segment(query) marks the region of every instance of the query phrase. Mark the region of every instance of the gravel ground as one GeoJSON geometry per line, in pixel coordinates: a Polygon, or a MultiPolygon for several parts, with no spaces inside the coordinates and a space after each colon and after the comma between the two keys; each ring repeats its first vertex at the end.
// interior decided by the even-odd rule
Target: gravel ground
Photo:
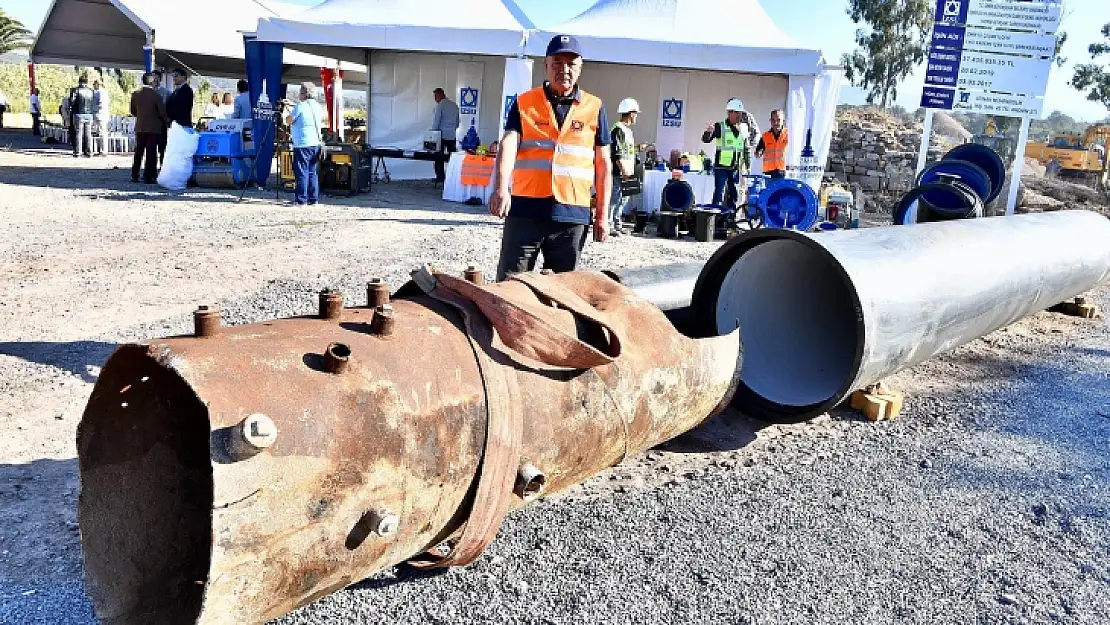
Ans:
{"type": "MultiPolygon", "coordinates": [[[[1043,312],[888,380],[909,397],[902,419],[874,425],[842,410],[804,424],[776,427],[727,412],[702,428],[622,465],[569,492],[512,515],[487,553],[471,567],[430,575],[391,570],[276,621],[280,625],[319,623],[1110,623],[1110,331],[1104,319],[1088,321],[1043,312]]],[[[206,191],[173,196],[128,183],[125,159],[75,159],[2,135],[0,157],[0,322],[0,623],[93,624],[81,581],[76,502],[75,429],[99,367],[118,343],[188,331],[195,304],[216,302],[234,324],[311,311],[322,286],[341,288],[357,302],[367,278],[380,275],[398,285],[413,265],[426,260],[457,270],[471,262],[493,272],[499,240],[496,223],[478,208],[442,203],[428,185],[395,183],[355,199],[335,199],[313,210],[274,204],[269,195],[251,192],[241,205],[229,193],[206,191]]],[[[610,244],[588,246],[584,264],[604,268],[705,259],[715,245],[624,237],[610,244]]],[[[1110,288],[1094,293],[1100,304],[1110,306],[1110,288]]]]}

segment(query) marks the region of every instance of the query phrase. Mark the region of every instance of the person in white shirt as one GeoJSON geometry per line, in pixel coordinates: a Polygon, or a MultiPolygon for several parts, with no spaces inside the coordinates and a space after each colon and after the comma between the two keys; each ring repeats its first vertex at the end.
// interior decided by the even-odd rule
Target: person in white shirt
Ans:
{"type": "Polygon", "coordinates": [[[41,113],[41,105],[38,94],[39,92],[37,88],[32,90],[30,97],[30,112],[33,121],[32,130],[33,136],[41,136],[41,127],[40,123],[41,113]]]}
{"type": "Polygon", "coordinates": [[[6,96],[1,89],[0,91],[0,129],[4,128],[4,115],[8,107],[8,104],[6,96]]]}
{"type": "Polygon", "coordinates": [[[107,156],[107,125],[110,118],[110,94],[106,87],[98,80],[94,80],[93,86],[94,96],[94,117],[93,130],[100,138],[99,142],[93,144],[99,147],[99,156],[107,156]]]}
{"type": "Polygon", "coordinates": [[[222,116],[220,112],[220,101],[218,93],[213,93],[210,102],[205,106],[204,117],[220,119],[222,116]]]}
{"type": "Polygon", "coordinates": [[[233,118],[235,108],[231,93],[226,91],[223,95],[222,102],[219,108],[220,112],[220,118],[229,119],[233,118]]]}

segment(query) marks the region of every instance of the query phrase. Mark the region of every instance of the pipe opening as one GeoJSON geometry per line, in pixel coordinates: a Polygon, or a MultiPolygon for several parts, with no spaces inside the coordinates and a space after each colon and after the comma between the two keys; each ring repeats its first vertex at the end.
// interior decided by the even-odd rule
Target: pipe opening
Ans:
{"type": "Polygon", "coordinates": [[[543,491],[546,485],[546,475],[536,467],[530,463],[525,463],[520,467],[514,489],[516,495],[526,502],[534,501],[543,491]]]}
{"type": "Polygon", "coordinates": [[[145,346],[122,346],[103,369],[78,429],[78,445],[81,488],[78,510],[88,592],[100,620],[114,622],[194,623],[200,614],[210,560],[213,492],[209,445],[210,431],[207,409],[180,377],[147,355],[145,346]],[[131,383],[127,404],[121,406],[114,390],[131,383]]]}
{"type": "Polygon", "coordinates": [[[786,407],[797,408],[823,404],[835,398],[854,376],[857,346],[862,334],[857,321],[855,293],[834,259],[815,247],[793,239],[763,240],[741,254],[724,277],[716,304],[717,333],[724,334],[733,331],[739,322],[744,353],[741,376],[741,384],[764,400],[786,407]]]}

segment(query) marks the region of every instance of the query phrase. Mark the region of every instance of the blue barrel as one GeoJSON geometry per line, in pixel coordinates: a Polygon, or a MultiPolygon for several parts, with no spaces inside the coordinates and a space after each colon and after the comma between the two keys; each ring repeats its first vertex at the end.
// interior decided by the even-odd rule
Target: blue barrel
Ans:
{"type": "Polygon", "coordinates": [[[1001,192],[1005,183],[1006,173],[1006,166],[999,154],[990,147],[973,143],[968,143],[956,147],[951,150],[943,157],[942,161],[955,160],[968,162],[981,168],[988,176],[991,182],[991,189],[988,195],[983,197],[983,204],[987,205],[994,201],[1001,192]]]}
{"type": "Polygon", "coordinates": [[[695,195],[692,186],[684,180],[672,179],[666,183],[662,191],[661,202],[661,211],[668,211],[683,212],[694,206],[695,202],[695,195]]]}
{"type": "MultiPolygon", "coordinates": [[[[944,181],[943,176],[952,176],[972,189],[985,204],[993,191],[993,181],[987,172],[977,165],[966,160],[947,159],[928,165],[917,178],[918,186],[944,181]]],[[[935,206],[941,206],[945,198],[934,192],[923,194],[922,199],[935,206]]]]}
{"type": "Polygon", "coordinates": [[[762,214],[764,226],[778,228],[792,228],[804,231],[810,231],[818,221],[818,200],[814,191],[805,182],[788,179],[773,179],[768,182],[766,188],[760,193],[759,208],[762,214]]]}

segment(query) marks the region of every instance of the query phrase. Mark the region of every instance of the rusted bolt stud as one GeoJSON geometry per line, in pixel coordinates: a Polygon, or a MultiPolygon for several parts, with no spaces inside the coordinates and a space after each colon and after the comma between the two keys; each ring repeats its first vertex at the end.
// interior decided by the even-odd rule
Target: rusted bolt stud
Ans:
{"type": "Polygon", "coordinates": [[[327,348],[324,355],[325,368],[331,373],[336,374],[340,374],[344,372],[348,369],[350,363],[351,349],[348,345],[341,343],[330,343],[327,348]]]}
{"type": "Polygon", "coordinates": [[[546,484],[546,477],[543,472],[529,462],[525,462],[520,466],[514,488],[514,493],[525,502],[530,502],[536,499],[542,492],[546,484]]]}
{"type": "Polygon", "coordinates": [[[367,284],[367,289],[368,307],[375,309],[390,302],[389,286],[382,278],[373,278],[367,284]]]}
{"type": "Polygon", "coordinates": [[[327,320],[333,320],[340,317],[343,307],[343,293],[329,288],[322,290],[319,294],[319,318],[327,320]]]}
{"type": "Polygon", "coordinates": [[[255,413],[248,416],[241,424],[240,430],[242,438],[250,447],[256,450],[267,449],[275,443],[278,432],[277,427],[269,417],[260,413],[255,413]]]}
{"type": "Polygon", "coordinates": [[[464,279],[476,285],[484,285],[485,283],[483,271],[472,265],[464,271],[464,279]]]}
{"type": "Polygon", "coordinates": [[[217,334],[221,326],[221,314],[219,310],[205,306],[199,306],[194,313],[194,318],[195,336],[200,337],[209,337],[217,334]]]}
{"type": "Polygon", "coordinates": [[[391,304],[385,304],[376,308],[371,323],[371,332],[382,337],[388,337],[392,335],[394,330],[394,312],[391,304]]]}
{"type": "Polygon", "coordinates": [[[398,532],[400,519],[397,515],[387,510],[373,510],[369,516],[369,527],[371,531],[378,536],[384,538],[390,538],[395,536],[398,532]]]}

